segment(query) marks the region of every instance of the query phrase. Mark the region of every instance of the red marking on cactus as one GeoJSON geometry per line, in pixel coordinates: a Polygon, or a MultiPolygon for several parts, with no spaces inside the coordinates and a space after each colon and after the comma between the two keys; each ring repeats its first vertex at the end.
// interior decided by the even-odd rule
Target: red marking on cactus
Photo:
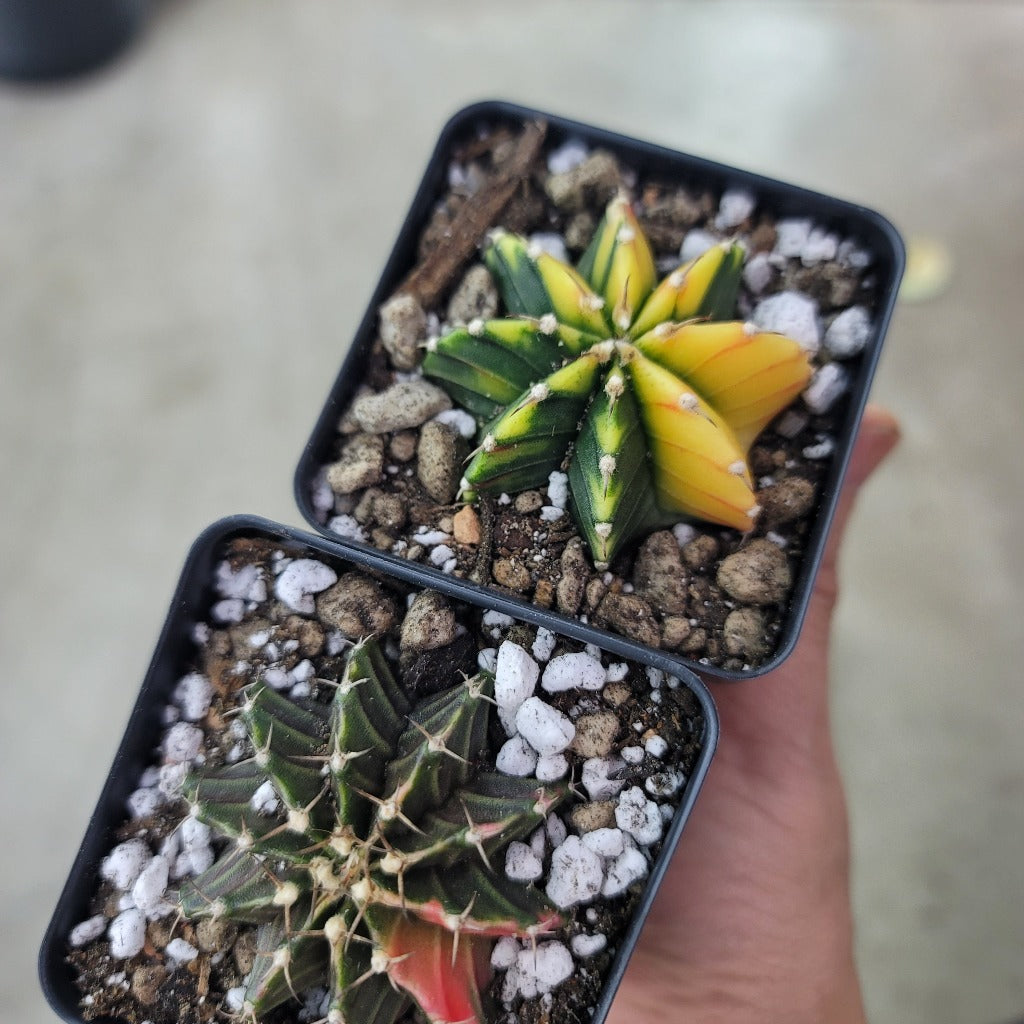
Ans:
{"type": "Polygon", "coordinates": [[[456,936],[447,930],[413,916],[396,915],[393,925],[379,935],[383,950],[392,961],[388,969],[389,977],[413,996],[432,1024],[486,1024],[479,991],[489,982],[491,974],[490,961],[491,942],[486,937],[465,935],[456,936]]]}

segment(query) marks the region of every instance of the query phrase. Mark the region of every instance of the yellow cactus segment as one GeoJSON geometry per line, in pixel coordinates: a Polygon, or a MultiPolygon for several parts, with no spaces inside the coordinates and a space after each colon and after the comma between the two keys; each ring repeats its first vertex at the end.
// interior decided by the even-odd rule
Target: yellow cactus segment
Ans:
{"type": "Polygon", "coordinates": [[[604,313],[605,301],[594,292],[578,272],[546,252],[539,252],[533,258],[538,272],[549,297],[554,314],[560,322],[598,336],[607,336],[608,328],[604,313]]]}
{"type": "Polygon", "coordinates": [[[652,251],[627,199],[620,195],[610,203],[593,241],[592,264],[587,276],[606,301],[614,328],[621,332],[628,330],[636,313],[656,284],[657,274],[652,251]]]}
{"type": "Polygon", "coordinates": [[[781,334],[759,331],[751,325],[738,322],[671,325],[650,332],[636,342],[637,348],[653,361],[688,381],[704,400],[710,403],[730,426],[745,450],[770,421],[803,390],[812,374],[808,353],[796,342],[781,334]]]}
{"type": "Polygon", "coordinates": [[[758,510],[743,447],[726,421],[684,382],[637,351],[626,367],[637,398],[651,450],[657,496],[662,507],[745,531],[753,525],[758,510]]]}
{"type": "Polygon", "coordinates": [[[712,247],[700,256],[682,265],[666,277],[652,293],[643,307],[630,333],[632,337],[637,338],[650,331],[660,323],[687,320],[697,315],[703,302],[731,249],[731,243],[722,243],[712,247]]]}

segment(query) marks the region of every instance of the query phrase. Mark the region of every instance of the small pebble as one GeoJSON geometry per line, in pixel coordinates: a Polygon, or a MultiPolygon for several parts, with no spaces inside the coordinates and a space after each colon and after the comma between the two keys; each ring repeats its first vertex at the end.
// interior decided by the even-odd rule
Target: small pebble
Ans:
{"type": "Polygon", "coordinates": [[[820,344],[817,304],[807,296],[795,291],[784,291],[764,299],[753,309],[752,320],[761,330],[778,332],[789,337],[811,353],[816,352],[820,344]]]}
{"type": "Polygon", "coordinates": [[[625,785],[624,781],[615,777],[626,765],[621,757],[610,756],[589,758],[584,762],[581,775],[581,782],[592,801],[602,801],[618,795],[625,785]]]}
{"type": "MultiPolygon", "coordinates": [[[[647,862],[643,855],[638,849],[626,848],[609,867],[606,878],[602,886],[602,895],[609,898],[619,895],[635,882],[645,877],[648,871],[647,862]]],[[[659,838],[661,823],[659,814],[659,838]]]]}
{"type": "Polygon", "coordinates": [[[117,889],[123,891],[129,891],[153,856],[147,844],[142,839],[131,839],[117,845],[100,864],[100,875],[117,889]]]}
{"type": "Polygon", "coordinates": [[[195,722],[201,720],[206,714],[211,703],[213,691],[212,686],[208,679],[198,672],[192,672],[182,677],[177,684],[173,693],[173,700],[181,710],[182,716],[186,721],[195,722]]]}
{"type": "Polygon", "coordinates": [[[545,892],[554,904],[561,909],[591,901],[599,894],[604,880],[604,871],[600,856],[588,848],[578,836],[570,836],[553,853],[545,892]]]}
{"type": "Polygon", "coordinates": [[[527,777],[533,775],[537,765],[538,755],[536,751],[523,736],[514,736],[501,746],[496,758],[496,766],[497,770],[507,775],[518,777],[527,777]]]}
{"type": "Polygon", "coordinates": [[[871,337],[872,325],[868,311],[862,306],[853,306],[840,313],[825,332],[824,347],[831,354],[839,359],[849,358],[858,354],[864,349],[871,337]]]}
{"type": "Polygon", "coordinates": [[[722,194],[719,205],[719,209],[715,219],[715,227],[720,230],[726,230],[739,226],[753,213],[756,205],[756,197],[746,189],[736,189],[728,189],[722,194]]]}
{"type": "Polygon", "coordinates": [[[337,575],[334,570],[322,563],[313,559],[295,559],[289,563],[276,580],[274,588],[275,596],[292,610],[309,616],[315,612],[315,604],[313,596],[327,589],[337,582],[337,575]]]}
{"type": "Polygon", "coordinates": [[[198,955],[198,949],[184,939],[179,937],[174,939],[165,946],[165,951],[170,958],[178,964],[188,963],[195,959],[198,955]]]}
{"type": "Polygon", "coordinates": [[[606,672],[600,661],[588,654],[582,653],[568,653],[554,658],[548,662],[541,680],[541,687],[548,693],[562,692],[574,688],[593,691],[602,689],[606,681],[606,672]]]}
{"type": "Polygon", "coordinates": [[[661,838],[663,830],[663,821],[657,804],[647,799],[642,789],[635,786],[625,790],[620,796],[615,813],[617,825],[624,831],[629,833],[639,844],[647,846],[656,842],[661,838]]]}
{"type": "Polygon", "coordinates": [[[591,935],[580,933],[572,938],[570,944],[573,954],[577,957],[583,959],[596,955],[603,951],[607,945],[607,939],[604,934],[598,933],[591,935]]]}
{"type": "Polygon", "coordinates": [[[511,842],[507,848],[505,863],[505,874],[510,880],[525,883],[534,881],[541,877],[543,866],[540,859],[536,856],[529,846],[521,842],[511,842]]]}

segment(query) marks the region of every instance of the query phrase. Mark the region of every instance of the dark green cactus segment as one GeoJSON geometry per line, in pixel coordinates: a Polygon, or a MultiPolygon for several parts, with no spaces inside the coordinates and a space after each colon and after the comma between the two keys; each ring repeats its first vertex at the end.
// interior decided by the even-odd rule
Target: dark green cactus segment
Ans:
{"type": "Polygon", "coordinates": [[[434,697],[425,707],[415,710],[409,717],[410,727],[402,734],[394,755],[385,772],[384,793],[390,800],[378,808],[377,823],[383,834],[389,836],[408,829],[408,821],[418,821],[425,813],[443,805],[453,791],[468,781],[473,771],[472,761],[486,745],[490,708],[489,699],[493,697],[493,682],[491,677],[481,674],[466,682],[451,688],[434,697]]]}
{"type": "Polygon", "coordinates": [[[647,445],[639,409],[631,390],[626,385],[621,368],[616,364],[605,378],[604,388],[595,396],[582,425],[568,472],[574,514],[598,563],[607,564],[612,554],[633,537],[654,527],[663,517],[655,503],[647,445]]]}
{"type": "Polygon", "coordinates": [[[397,1024],[415,1001],[433,1024],[484,1024],[478,1012],[490,936],[535,936],[551,930],[559,920],[540,893],[508,880],[493,869],[508,841],[526,836],[566,794],[567,788],[477,770],[486,751],[494,677],[482,672],[412,708],[373,637],[349,650],[344,672],[330,704],[295,707],[277,695],[251,691],[242,712],[255,751],[249,760],[188,778],[185,789],[195,813],[232,841],[210,869],[180,886],[180,907],[185,916],[229,919],[257,926],[257,953],[245,984],[243,1015],[256,1020],[316,984],[329,985],[330,1024],[397,1024]],[[311,804],[263,814],[255,794],[270,781],[277,794],[316,792],[311,804]],[[457,995],[458,1013],[444,1009],[451,994],[457,995]]]}
{"type": "Polygon", "coordinates": [[[309,899],[292,907],[287,920],[283,915],[260,925],[257,931],[255,959],[246,984],[245,1001],[251,1005],[254,1013],[262,1015],[308,989],[324,983],[329,977],[328,946],[320,931],[328,912],[322,910],[315,915],[309,899]]]}
{"type": "Polygon", "coordinates": [[[485,429],[481,446],[467,468],[465,478],[474,489],[490,492],[517,490],[546,483],[550,473],[560,467],[573,440],[600,371],[602,353],[587,352],[536,385],[485,429]]]}
{"type": "Polygon", "coordinates": [[[310,844],[307,836],[286,829],[286,817],[279,812],[271,815],[262,814],[253,807],[252,800],[254,793],[270,779],[266,770],[251,759],[236,764],[188,775],[183,786],[183,795],[193,806],[196,817],[230,837],[245,843],[251,840],[260,852],[302,858],[310,844]]]}
{"type": "Polygon", "coordinates": [[[336,691],[331,710],[331,724],[334,743],[328,761],[335,796],[337,817],[340,824],[351,827],[357,834],[365,835],[373,812],[373,803],[366,797],[382,795],[384,767],[393,756],[398,739],[405,727],[410,702],[395,680],[376,642],[368,641],[354,646],[349,652],[344,676],[336,691]]]}
{"type": "Polygon", "coordinates": [[[372,946],[359,935],[350,938],[356,926],[357,909],[349,903],[344,905],[337,918],[341,933],[331,947],[330,976],[331,988],[335,995],[330,1008],[340,1013],[343,1022],[357,1024],[365,1021],[374,1024],[394,1024],[410,1007],[412,1000],[393,984],[386,973],[374,973],[372,965],[372,946]]]}
{"type": "Polygon", "coordinates": [[[474,852],[483,863],[487,863],[510,842],[524,838],[542,822],[548,810],[562,801],[568,792],[565,785],[557,784],[538,789],[536,780],[516,778],[495,773],[480,773],[466,786],[458,790],[437,810],[425,816],[421,824],[422,831],[403,838],[402,847],[403,868],[429,866],[452,866],[474,852]]]}
{"type": "Polygon", "coordinates": [[[201,875],[201,883],[197,880],[187,880],[181,885],[180,900],[182,912],[189,918],[222,916],[236,921],[253,924],[274,919],[280,914],[280,906],[276,901],[283,885],[291,884],[300,895],[309,893],[313,885],[308,871],[289,869],[278,875],[273,875],[265,862],[248,850],[229,849],[210,869],[201,875]]]}
{"type": "Polygon", "coordinates": [[[470,862],[459,867],[458,871],[441,868],[424,868],[403,876],[401,882],[395,876],[374,874],[374,882],[379,888],[378,903],[399,908],[454,931],[457,926],[465,932],[496,935],[526,932],[552,912],[545,898],[538,891],[507,880],[481,864],[470,862]]]}
{"type": "Polygon", "coordinates": [[[738,292],[742,275],[744,256],[743,248],[738,244],[733,244],[728,250],[721,264],[701,302],[692,315],[696,318],[718,321],[727,320],[733,316],[735,312],[738,292]]]}
{"type": "Polygon", "coordinates": [[[519,236],[501,232],[492,235],[483,254],[485,264],[497,283],[500,292],[510,313],[538,318],[553,311],[553,306],[544,281],[534,261],[528,254],[526,244],[519,236]]]}

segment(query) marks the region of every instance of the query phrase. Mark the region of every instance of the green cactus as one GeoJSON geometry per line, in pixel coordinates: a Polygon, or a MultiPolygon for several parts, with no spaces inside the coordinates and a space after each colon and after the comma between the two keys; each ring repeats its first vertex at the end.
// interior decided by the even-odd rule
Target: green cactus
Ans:
{"type": "Polygon", "coordinates": [[[506,844],[531,832],[566,795],[566,786],[478,770],[476,761],[486,746],[494,679],[483,672],[412,707],[372,637],[350,649],[331,704],[295,704],[264,685],[250,688],[241,711],[255,754],[236,764],[191,775],[184,788],[195,815],[231,841],[216,864],[180,888],[180,907],[187,918],[223,918],[257,925],[257,954],[246,982],[243,1015],[253,1021],[307,988],[326,983],[331,993],[327,1024],[393,1024],[415,1001],[433,1024],[484,1024],[480,988],[488,980],[490,948],[496,936],[535,937],[556,928],[560,919],[539,893],[492,871],[491,864],[506,844]],[[254,794],[269,782],[281,809],[270,815],[254,810],[254,794]]]}
{"type": "Polygon", "coordinates": [[[737,321],[719,322],[733,316],[744,254],[738,244],[722,244],[658,281],[652,251],[627,200],[621,195],[611,202],[577,270],[503,230],[491,234],[483,255],[510,315],[504,320],[475,321],[428,343],[422,369],[482,423],[480,444],[466,469],[464,496],[470,501],[476,492],[515,492],[546,484],[550,473],[567,464],[573,514],[599,568],[605,568],[621,546],[637,535],[686,515],[748,531],[759,514],[746,455],[755,437],[804,387],[811,373],[808,356],[794,340],[737,321]]]}

